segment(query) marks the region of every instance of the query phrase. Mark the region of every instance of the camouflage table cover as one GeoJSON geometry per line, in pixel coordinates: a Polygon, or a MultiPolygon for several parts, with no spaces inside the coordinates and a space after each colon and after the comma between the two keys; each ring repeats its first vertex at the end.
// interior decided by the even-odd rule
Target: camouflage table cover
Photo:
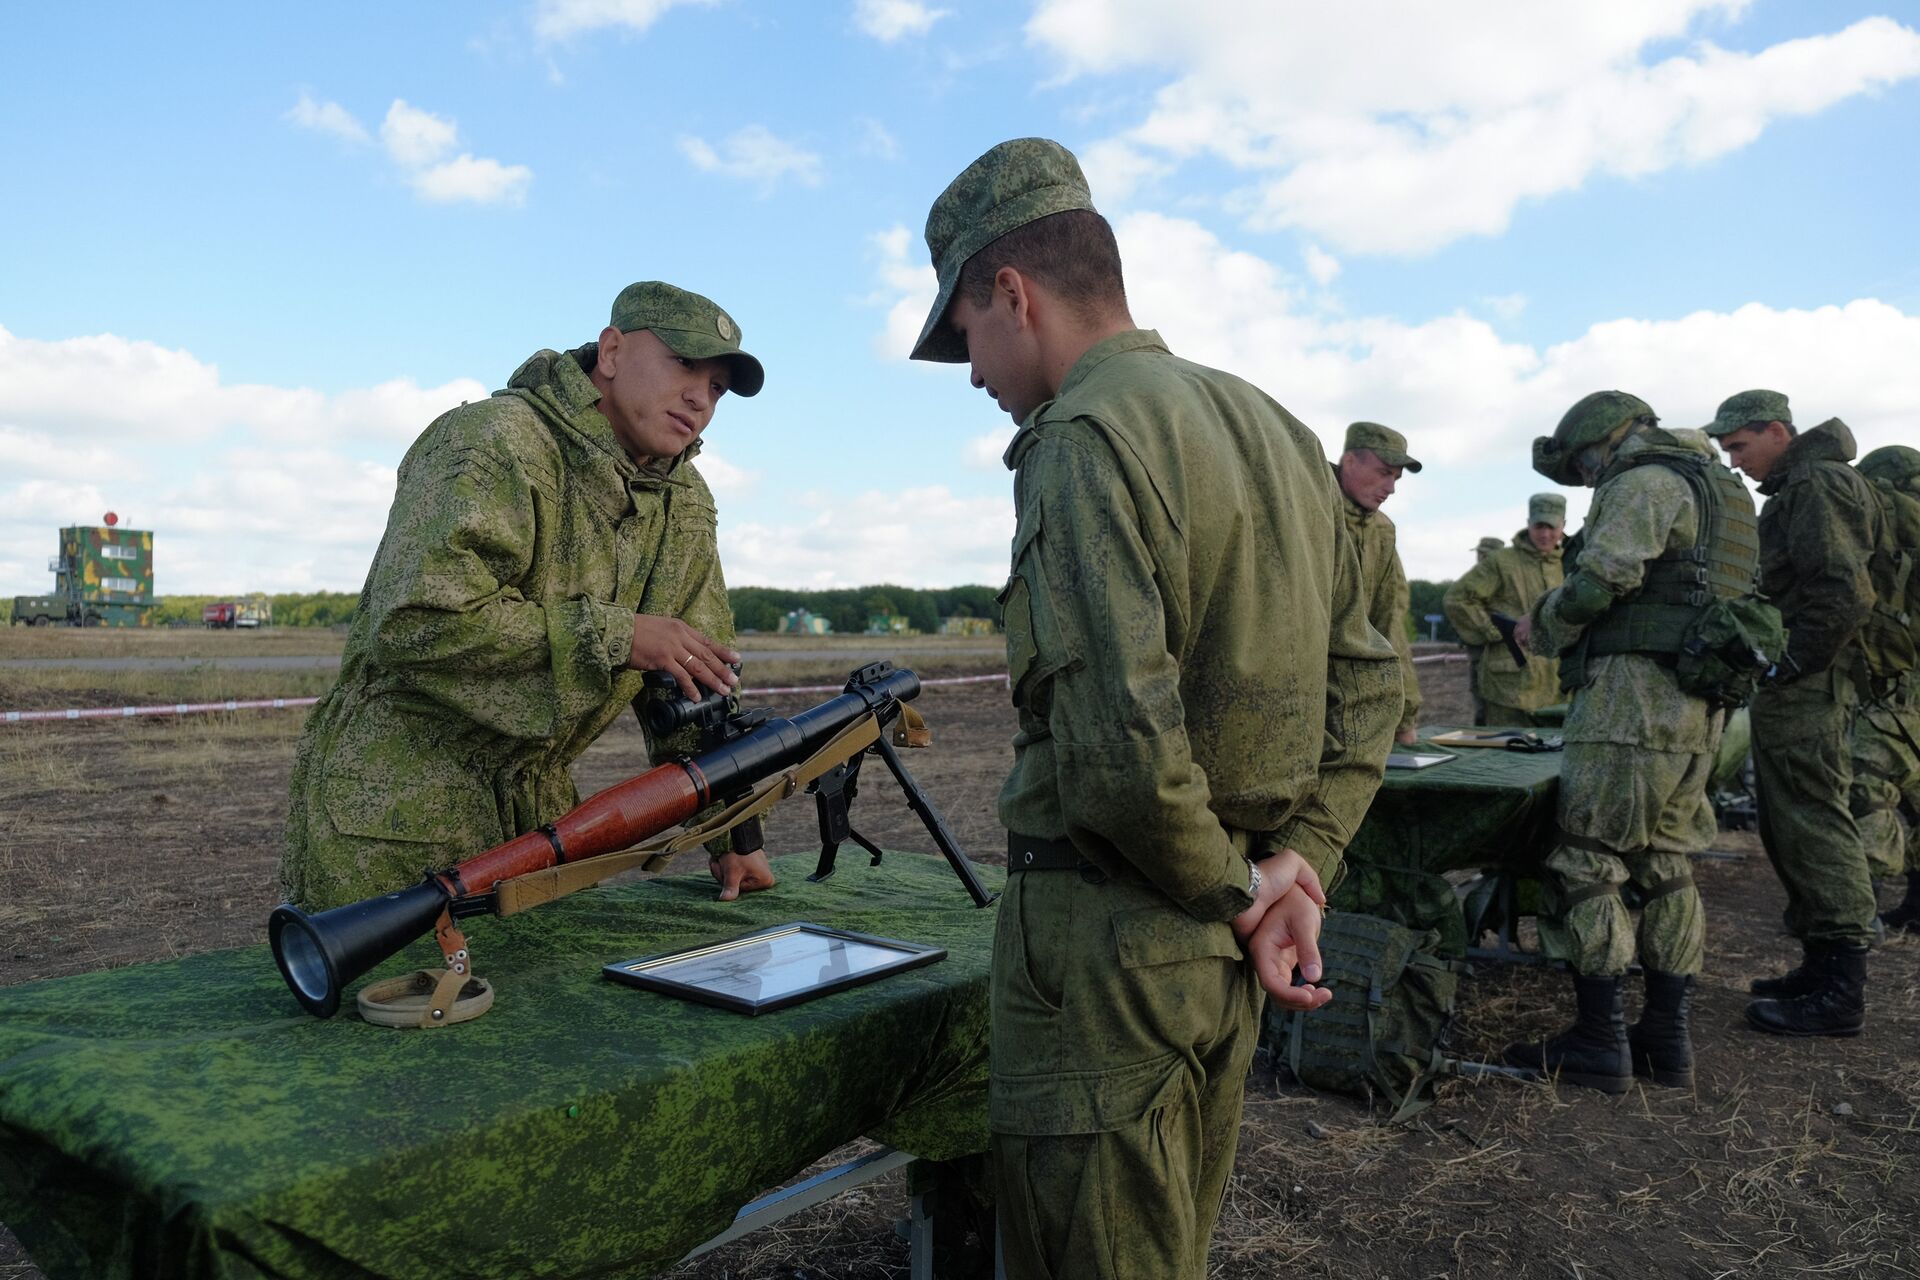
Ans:
{"type": "MultiPolygon", "coordinates": [[[[1451,756],[1446,762],[1415,770],[1389,768],[1363,823],[1349,845],[1343,878],[1329,899],[1335,908],[1371,912],[1415,928],[1441,930],[1443,952],[1460,955],[1472,939],[1452,886],[1442,875],[1450,871],[1487,871],[1526,879],[1551,849],[1562,752],[1527,753],[1493,748],[1450,749],[1422,740],[1416,747],[1395,750],[1451,756]]],[[[1428,726],[1431,735],[1447,732],[1445,726],[1428,726]]]]}
{"type": "MultiPolygon", "coordinates": [[[[943,860],[897,853],[875,869],[857,861],[821,885],[806,882],[812,856],[777,859],[779,887],[724,905],[705,873],[584,892],[513,918],[467,921],[477,972],[496,985],[497,1005],[479,1020],[443,1030],[399,1031],[371,1026],[348,1012],[323,1022],[300,1013],[262,946],[0,990],[0,1215],[49,1277],[636,1277],[651,1275],[730,1223],[740,1204],[863,1133],[929,1159],[949,1159],[986,1149],[987,973],[994,913],[975,909],[943,860]],[[753,1019],[603,980],[602,964],[728,938],[795,919],[947,947],[945,960],[753,1019]]],[[[430,942],[376,971],[376,978],[438,960],[430,942]]]]}

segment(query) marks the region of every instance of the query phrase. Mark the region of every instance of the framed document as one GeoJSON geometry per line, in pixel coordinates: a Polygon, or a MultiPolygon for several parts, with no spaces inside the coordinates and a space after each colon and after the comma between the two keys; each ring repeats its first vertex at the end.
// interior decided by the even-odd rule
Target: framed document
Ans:
{"type": "Polygon", "coordinates": [[[1427,754],[1394,752],[1387,757],[1386,767],[1390,769],[1422,769],[1447,762],[1455,757],[1443,754],[1427,754]]]}
{"type": "Polygon", "coordinates": [[[947,956],[944,949],[798,922],[763,930],[725,942],[605,965],[602,974],[611,980],[754,1016],[870,982],[890,974],[933,963],[947,956]]]}

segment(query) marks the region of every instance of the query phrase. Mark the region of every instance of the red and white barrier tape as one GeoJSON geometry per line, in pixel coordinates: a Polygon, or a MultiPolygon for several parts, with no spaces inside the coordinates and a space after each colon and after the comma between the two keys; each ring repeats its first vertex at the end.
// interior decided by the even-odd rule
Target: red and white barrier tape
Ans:
{"type": "Polygon", "coordinates": [[[229,700],[221,702],[109,708],[94,708],[36,711],[8,711],[0,714],[0,723],[111,718],[132,718],[138,716],[179,715],[212,712],[311,706],[319,701],[317,697],[259,700],[229,700]]]}

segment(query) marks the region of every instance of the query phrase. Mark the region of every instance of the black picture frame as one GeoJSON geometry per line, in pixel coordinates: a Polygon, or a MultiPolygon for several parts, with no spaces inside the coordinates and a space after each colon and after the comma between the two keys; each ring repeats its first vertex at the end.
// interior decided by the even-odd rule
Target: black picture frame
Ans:
{"type": "Polygon", "coordinates": [[[782,1009],[941,960],[948,954],[944,948],[858,933],[805,922],[795,922],[763,929],[727,941],[606,964],[602,975],[612,981],[751,1016],[782,1009]]]}

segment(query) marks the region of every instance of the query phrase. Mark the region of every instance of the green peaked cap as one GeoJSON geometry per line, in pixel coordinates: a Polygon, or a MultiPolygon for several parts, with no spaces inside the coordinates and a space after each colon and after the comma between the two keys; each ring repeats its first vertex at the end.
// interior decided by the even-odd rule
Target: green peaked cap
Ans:
{"type": "Polygon", "coordinates": [[[1417,474],[1423,466],[1407,452],[1407,441],[1401,433],[1380,424],[1368,422],[1354,422],[1346,430],[1342,452],[1362,449],[1371,451],[1386,465],[1400,467],[1417,474]]]}
{"type": "Polygon", "coordinates": [[[1088,185],[1076,157],[1059,143],[1043,138],[1020,138],[998,144],[970,164],[935,200],[927,219],[925,237],[939,283],[935,299],[911,354],[911,359],[960,364],[968,359],[966,343],[945,319],[963,266],[972,256],[1002,236],[1040,218],[1070,210],[1094,210],[1088,185]]]}
{"type": "Polygon", "coordinates": [[[1717,438],[1752,424],[1776,421],[1791,425],[1793,420],[1787,397],[1784,393],[1762,389],[1754,389],[1735,394],[1721,403],[1712,422],[1704,428],[1706,433],[1717,438]]]}
{"type": "Polygon", "coordinates": [[[708,298],[656,280],[630,284],[616,298],[611,309],[610,326],[624,333],[643,329],[653,333],[675,354],[688,359],[723,358],[733,370],[729,389],[740,396],[756,395],[764,386],[764,371],[759,361],[740,347],[741,331],[731,317],[708,298]]]}

